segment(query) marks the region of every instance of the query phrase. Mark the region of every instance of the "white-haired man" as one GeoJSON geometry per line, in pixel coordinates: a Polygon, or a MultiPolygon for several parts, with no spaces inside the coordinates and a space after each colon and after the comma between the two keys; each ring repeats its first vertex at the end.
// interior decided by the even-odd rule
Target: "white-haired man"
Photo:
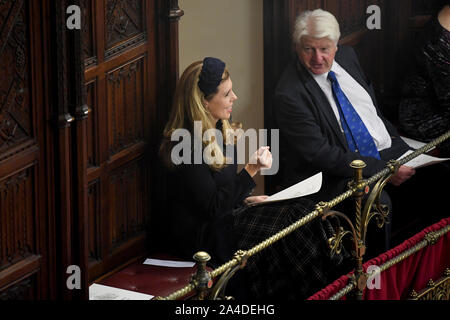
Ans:
{"type": "MultiPolygon", "coordinates": [[[[378,108],[373,88],[363,72],[353,49],[347,46],[337,46],[340,35],[338,22],[332,14],[320,9],[305,12],[297,18],[294,35],[297,57],[284,71],[276,87],[274,99],[274,114],[276,123],[280,131],[280,174],[283,187],[288,187],[322,170],[324,178],[321,191],[313,197],[314,201],[327,201],[346,190],[347,184],[355,174],[349,165],[353,160],[360,159],[367,163],[363,172],[366,178],[385,168],[387,161],[398,158],[409,149],[408,145],[402,140],[394,126],[382,116],[378,108]]],[[[416,173],[412,167],[402,166],[389,182],[396,187],[404,183],[416,173]]],[[[390,198],[384,192],[383,199],[390,205],[390,198]]]]}

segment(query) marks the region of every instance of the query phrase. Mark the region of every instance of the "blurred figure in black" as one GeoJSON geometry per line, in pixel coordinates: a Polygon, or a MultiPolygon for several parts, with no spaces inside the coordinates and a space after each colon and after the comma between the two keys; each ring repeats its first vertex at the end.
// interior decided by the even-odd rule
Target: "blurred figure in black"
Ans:
{"type": "MultiPolygon", "coordinates": [[[[399,109],[399,122],[401,129],[407,136],[424,142],[428,142],[450,130],[450,9],[449,0],[436,1],[433,16],[427,24],[419,38],[419,42],[416,46],[414,71],[406,80],[403,88],[402,99],[399,109]]],[[[450,140],[438,146],[438,155],[442,157],[450,157],[450,140]]]]}

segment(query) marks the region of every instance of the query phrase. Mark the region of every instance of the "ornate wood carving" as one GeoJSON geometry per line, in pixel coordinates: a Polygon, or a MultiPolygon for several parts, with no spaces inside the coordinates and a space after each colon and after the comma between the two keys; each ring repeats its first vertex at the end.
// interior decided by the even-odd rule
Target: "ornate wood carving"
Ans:
{"type": "Polygon", "coordinates": [[[92,65],[97,63],[97,59],[94,42],[96,38],[95,30],[93,26],[93,17],[95,17],[95,8],[93,0],[81,0],[82,18],[82,38],[83,50],[85,58],[84,64],[86,68],[92,65]]]}
{"type": "Polygon", "coordinates": [[[89,229],[89,258],[90,262],[93,262],[101,260],[101,241],[103,233],[102,226],[100,211],[100,182],[97,178],[89,184],[88,191],[88,209],[89,223],[88,221],[89,229]]]}
{"type": "Polygon", "coordinates": [[[44,141],[47,128],[46,117],[46,107],[44,103],[43,66],[47,62],[43,47],[43,33],[49,21],[43,21],[41,14],[46,10],[44,2],[0,0],[0,299],[24,299],[42,297],[48,297],[52,280],[48,272],[52,255],[48,255],[52,246],[52,236],[48,231],[47,221],[51,220],[52,205],[45,207],[43,199],[47,197],[48,187],[44,182],[47,174],[45,161],[46,149],[44,141]]]}
{"type": "MultiPolygon", "coordinates": [[[[10,4],[9,15],[4,17],[0,26],[1,33],[0,38],[0,72],[2,80],[0,83],[0,154],[25,141],[33,136],[30,120],[28,71],[28,58],[26,28],[25,20],[26,16],[25,6],[23,6],[23,1],[6,1],[0,6],[4,7],[10,4]]],[[[6,11],[3,7],[1,11],[4,15],[6,11]]]]}
{"type": "Polygon", "coordinates": [[[91,281],[130,259],[145,252],[145,245],[148,234],[145,229],[147,218],[151,211],[150,202],[146,200],[151,196],[147,187],[149,176],[151,170],[147,152],[154,152],[156,138],[153,131],[160,123],[155,115],[158,110],[166,110],[165,101],[159,97],[165,94],[164,79],[167,75],[166,64],[167,55],[165,51],[168,40],[164,31],[168,23],[166,11],[159,11],[163,2],[166,9],[166,0],[115,1],[114,0],[95,1],[95,12],[102,13],[95,16],[93,28],[96,39],[94,46],[98,59],[97,64],[89,66],[85,71],[85,84],[87,91],[87,103],[91,110],[87,122],[88,183],[89,277],[91,281]]]}
{"type": "Polygon", "coordinates": [[[36,285],[36,281],[35,277],[28,277],[17,283],[0,292],[0,300],[31,300],[36,299],[36,292],[37,290],[36,285]]]}
{"type": "Polygon", "coordinates": [[[143,140],[144,124],[144,92],[146,85],[145,77],[144,73],[146,69],[146,57],[142,56],[112,71],[107,74],[107,95],[108,112],[110,116],[109,124],[110,132],[109,152],[111,156],[126,148],[143,140]]]}
{"type": "Polygon", "coordinates": [[[143,0],[106,0],[105,38],[106,50],[105,56],[109,57],[125,50],[137,44],[146,40],[146,24],[144,12],[145,12],[145,4],[143,0]]]}
{"type": "Polygon", "coordinates": [[[14,26],[15,21],[15,17],[19,14],[23,6],[23,0],[18,1],[0,1],[0,15],[2,23],[2,29],[0,29],[0,52],[3,51],[6,42],[8,38],[9,34],[11,30],[14,26]]]}
{"type": "Polygon", "coordinates": [[[146,227],[146,217],[144,209],[146,206],[145,202],[146,194],[146,178],[144,161],[141,159],[117,170],[111,173],[110,180],[110,192],[111,196],[110,200],[111,214],[110,220],[112,225],[111,228],[112,235],[111,240],[111,249],[114,249],[127,241],[136,237],[142,233],[146,227]]]}
{"type": "Polygon", "coordinates": [[[136,36],[112,48],[108,49],[105,53],[105,57],[109,58],[110,57],[116,55],[136,46],[145,41],[147,37],[147,33],[143,33],[136,36]]]}
{"type": "Polygon", "coordinates": [[[26,195],[33,194],[33,184],[30,173],[31,169],[27,169],[19,173],[0,182],[0,224],[1,228],[0,243],[0,270],[4,269],[29,255],[35,252],[34,245],[34,240],[35,232],[33,226],[33,198],[26,195]]]}
{"type": "Polygon", "coordinates": [[[51,1],[0,0],[0,268],[0,298],[86,298],[88,277],[92,280],[145,252],[148,235],[145,231],[150,212],[149,176],[152,170],[147,152],[156,150],[161,124],[158,114],[167,114],[175,67],[176,20],[170,20],[166,0],[95,0],[51,1]],[[66,290],[66,267],[75,263],[82,267],[82,291],[66,290]],[[82,10],[82,31],[68,30],[66,24],[68,4],[78,4],[82,10]]]}

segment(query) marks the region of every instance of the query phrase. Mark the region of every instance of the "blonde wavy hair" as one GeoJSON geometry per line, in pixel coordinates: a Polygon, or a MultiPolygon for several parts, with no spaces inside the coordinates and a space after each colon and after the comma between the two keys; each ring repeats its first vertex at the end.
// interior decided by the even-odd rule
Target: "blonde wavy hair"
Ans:
{"type": "MultiPolygon", "coordinates": [[[[215,131],[209,129],[216,129],[216,124],[208,110],[206,109],[204,101],[209,101],[213,98],[217,91],[207,96],[205,96],[198,86],[199,78],[203,65],[203,61],[196,61],[186,68],[179,80],[176,88],[171,112],[163,133],[163,142],[160,150],[160,154],[167,166],[172,167],[173,165],[170,156],[173,145],[171,138],[174,131],[178,129],[187,129],[194,137],[194,121],[201,121],[202,127],[201,137],[203,150],[208,147],[210,152],[214,159],[207,162],[212,169],[219,170],[226,166],[227,160],[223,153],[222,146],[219,146],[213,132],[215,131]],[[206,142],[202,139],[206,131],[208,131],[206,142]]],[[[219,139],[227,144],[234,143],[235,139],[230,139],[230,132],[232,132],[232,128],[228,120],[218,120],[222,122],[221,131],[223,139],[219,139]]],[[[226,68],[223,73],[221,83],[231,76],[226,68]]]]}

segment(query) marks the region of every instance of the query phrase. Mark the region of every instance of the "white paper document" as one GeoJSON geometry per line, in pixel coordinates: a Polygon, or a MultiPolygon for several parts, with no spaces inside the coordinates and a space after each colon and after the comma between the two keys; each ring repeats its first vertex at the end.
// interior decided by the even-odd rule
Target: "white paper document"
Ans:
{"type": "Polygon", "coordinates": [[[184,261],[175,261],[169,260],[151,259],[149,258],[145,260],[143,264],[148,265],[161,266],[166,267],[185,268],[189,268],[194,266],[196,262],[184,261]]]}
{"type": "Polygon", "coordinates": [[[407,144],[411,147],[415,149],[418,149],[426,145],[427,144],[413,139],[401,136],[401,139],[407,144]]]}
{"type": "Polygon", "coordinates": [[[154,297],[153,295],[145,294],[133,291],[126,290],[108,286],[93,283],[89,288],[89,300],[150,300],[154,297]]]}
{"type": "Polygon", "coordinates": [[[321,189],[322,183],[322,172],[319,173],[296,184],[273,195],[269,197],[265,200],[261,202],[252,204],[253,205],[263,204],[265,203],[284,200],[292,199],[313,194],[317,192],[321,189]]]}
{"type": "MultiPolygon", "coordinates": [[[[450,160],[450,158],[440,158],[431,156],[424,154],[422,154],[417,157],[404,164],[404,165],[412,167],[417,169],[418,168],[423,167],[450,160]]],[[[409,150],[399,158],[396,160],[399,160],[412,153],[414,151],[410,150],[409,150]]]]}
{"type": "MultiPolygon", "coordinates": [[[[401,140],[402,138],[405,142],[407,144],[412,148],[416,149],[416,150],[421,148],[426,145],[426,143],[409,138],[401,136],[401,140]]],[[[436,147],[434,147],[429,150],[430,151],[432,150],[436,147]]]]}

